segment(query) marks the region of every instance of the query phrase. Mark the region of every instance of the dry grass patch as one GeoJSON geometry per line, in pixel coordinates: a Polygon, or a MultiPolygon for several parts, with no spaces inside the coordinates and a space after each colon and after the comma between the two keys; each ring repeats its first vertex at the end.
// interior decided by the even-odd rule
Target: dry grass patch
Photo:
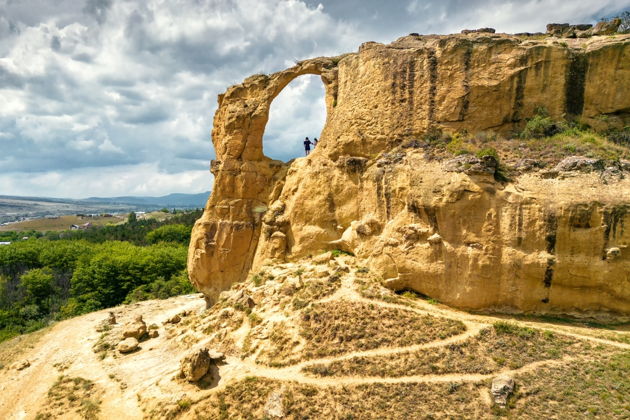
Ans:
{"type": "Polygon", "coordinates": [[[459,321],[425,315],[420,315],[408,310],[387,308],[374,304],[341,300],[339,301],[316,304],[305,310],[300,319],[301,335],[306,341],[303,356],[308,359],[335,355],[351,351],[367,350],[382,347],[398,347],[424,343],[449,337],[464,332],[466,327],[459,321]]]}
{"type": "Polygon", "coordinates": [[[304,368],[306,372],[321,376],[346,376],[355,375],[381,377],[395,377],[419,375],[458,373],[467,374],[489,374],[506,368],[517,369],[533,362],[561,358],[565,356],[584,356],[588,354],[600,354],[611,349],[600,346],[594,346],[585,341],[544,331],[525,328],[499,321],[492,327],[483,329],[479,335],[461,342],[442,347],[433,348],[390,356],[358,357],[326,364],[319,364],[304,368]]]}
{"type": "Polygon", "coordinates": [[[379,280],[371,276],[367,276],[363,278],[355,278],[354,282],[357,286],[357,290],[360,295],[365,298],[379,300],[388,303],[408,306],[412,305],[411,301],[400,296],[380,284],[379,280]]]}
{"type": "Polygon", "coordinates": [[[297,347],[301,344],[292,326],[285,322],[279,322],[273,324],[266,339],[252,340],[252,336],[255,330],[251,331],[249,336],[246,338],[243,350],[243,355],[246,356],[256,351],[261,344],[262,348],[255,362],[275,367],[281,367],[299,362],[301,358],[299,352],[296,352],[297,347]]]}
{"type": "Polygon", "coordinates": [[[341,285],[341,272],[337,272],[325,278],[321,279],[309,278],[303,282],[302,287],[297,287],[291,284],[287,284],[281,291],[284,294],[294,296],[291,302],[293,310],[299,310],[307,306],[312,302],[323,298],[332,294],[338,290],[341,285]]]}
{"type": "Polygon", "coordinates": [[[73,378],[68,376],[62,375],[58,379],[51,387],[48,392],[47,399],[47,405],[36,415],[36,419],[39,420],[66,417],[73,413],[81,418],[89,420],[97,419],[101,403],[100,398],[101,392],[92,381],[78,377],[73,378]]]}
{"type": "Polygon", "coordinates": [[[560,367],[546,367],[516,376],[517,390],[507,409],[501,413],[513,418],[530,418],[534,419],[551,418],[560,418],[575,419],[579,418],[624,419],[630,418],[630,352],[626,351],[606,355],[602,355],[591,361],[575,361],[560,367]]]}
{"type": "Polygon", "coordinates": [[[272,393],[280,392],[284,419],[367,419],[476,418],[487,417],[490,413],[490,408],[484,405],[480,396],[480,388],[485,385],[456,383],[432,384],[378,384],[324,388],[276,381],[259,378],[248,378],[227,387],[194,407],[197,419],[257,419],[270,418],[266,412],[265,407],[272,393]]]}

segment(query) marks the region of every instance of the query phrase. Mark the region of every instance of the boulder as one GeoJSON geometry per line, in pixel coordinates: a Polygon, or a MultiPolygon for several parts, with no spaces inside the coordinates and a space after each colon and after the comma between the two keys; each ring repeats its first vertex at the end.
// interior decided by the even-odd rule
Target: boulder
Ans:
{"type": "Polygon", "coordinates": [[[151,330],[149,330],[148,335],[149,338],[155,338],[159,337],[159,332],[157,330],[153,329],[151,330]]]}
{"type": "Polygon", "coordinates": [[[613,34],[617,32],[619,27],[622,23],[620,18],[615,18],[610,20],[598,22],[592,30],[592,35],[608,35],[613,34]]]}
{"type": "Polygon", "coordinates": [[[549,35],[560,37],[570,29],[570,24],[568,23],[551,23],[546,25],[546,33],[549,35]]]}
{"type": "Polygon", "coordinates": [[[119,352],[124,354],[133,352],[133,351],[137,350],[139,345],[139,341],[136,338],[132,337],[127,337],[122,341],[118,344],[117,348],[119,352]]]}
{"type": "Polygon", "coordinates": [[[285,418],[284,405],[284,388],[282,388],[272,392],[267,399],[265,404],[264,409],[265,418],[274,419],[280,419],[285,418]]]}
{"type": "Polygon", "coordinates": [[[130,338],[128,337],[134,338],[138,340],[142,339],[147,333],[147,328],[146,324],[143,320],[142,315],[136,317],[133,323],[126,325],[123,331],[123,338],[130,338]]]}
{"type": "Polygon", "coordinates": [[[207,374],[211,367],[211,365],[223,360],[224,356],[223,353],[205,348],[201,348],[190,352],[180,363],[180,376],[190,382],[196,382],[203,378],[207,374]]]}
{"type": "Polygon", "coordinates": [[[554,171],[565,172],[574,171],[587,172],[591,172],[597,170],[604,170],[604,161],[600,159],[589,158],[581,156],[572,156],[564,159],[555,166],[554,171]]]}
{"type": "Polygon", "coordinates": [[[506,407],[508,397],[512,394],[515,386],[515,381],[511,376],[507,375],[502,375],[493,379],[491,387],[491,393],[495,404],[501,407],[506,407]]]}

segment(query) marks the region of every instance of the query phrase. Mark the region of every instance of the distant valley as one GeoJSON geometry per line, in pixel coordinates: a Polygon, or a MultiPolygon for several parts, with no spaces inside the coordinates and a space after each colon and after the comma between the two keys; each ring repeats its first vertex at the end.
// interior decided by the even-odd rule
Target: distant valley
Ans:
{"type": "Polygon", "coordinates": [[[0,223],[7,223],[32,218],[51,216],[57,216],[80,213],[87,214],[113,213],[135,211],[150,211],[164,208],[175,209],[203,208],[210,192],[204,192],[196,194],[189,194],[175,193],[159,197],[130,196],[112,197],[92,197],[84,199],[72,199],[37,197],[28,197],[0,195],[0,223]]]}

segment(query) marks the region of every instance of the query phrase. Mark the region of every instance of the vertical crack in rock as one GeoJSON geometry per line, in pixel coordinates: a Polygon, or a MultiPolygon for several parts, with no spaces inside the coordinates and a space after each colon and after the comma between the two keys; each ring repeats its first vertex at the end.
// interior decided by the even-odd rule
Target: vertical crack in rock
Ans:
{"type": "MultiPolygon", "coordinates": [[[[558,220],[557,215],[551,211],[545,214],[545,233],[546,251],[550,254],[555,254],[556,248],[556,240],[557,236],[558,220]]],[[[547,261],[547,265],[545,271],[543,281],[544,286],[547,290],[545,299],[540,300],[544,303],[549,303],[550,289],[552,285],[554,271],[553,267],[555,263],[555,257],[550,257],[547,261]]]]}
{"type": "Polygon", "coordinates": [[[437,89],[438,69],[438,62],[435,49],[426,49],[428,67],[427,71],[429,75],[428,107],[428,115],[427,117],[430,127],[435,120],[435,105],[437,89]]]}
{"type": "Polygon", "coordinates": [[[578,116],[582,114],[584,106],[584,99],[586,75],[588,68],[588,63],[586,55],[582,53],[570,53],[572,54],[569,61],[566,75],[565,90],[565,110],[567,114],[578,116]]]}
{"type": "Polygon", "coordinates": [[[463,122],[469,109],[470,99],[470,89],[471,67],[473,48],[472,42],[467,40],[464,44],[463,63],[463,67],[464,75],[462,83],[462,86],[464,94],[461,98],[461,105],[458,120],[463,122]]]}
{"type": "Polygon", "coordinates": [[[519,203],[517,211],[517,246],[521,247],[523,240],[523,204],[519,203]]]}
{"type": "Polygon", "coordinates": [[[523,106],[525,87],[528,72],[528,68],[524,68],[518,72],[515,77],[516,83],[513,106],[512,107],[512,111],[511,122],[519,122],[522,118],[521,113],[523,106]]]}

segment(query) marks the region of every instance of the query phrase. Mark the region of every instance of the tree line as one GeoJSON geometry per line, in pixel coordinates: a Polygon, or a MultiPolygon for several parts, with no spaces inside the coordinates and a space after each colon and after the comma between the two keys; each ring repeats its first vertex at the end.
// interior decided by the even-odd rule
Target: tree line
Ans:
{"type": "Polygon", "coordinates": [[[197,211],[179,214],[166,221],[160,222],[153,220],[132,220],[122,225],[108,226],[80,231],[51,232],[41,235],[31,235],[28,240],[18,240],[9,245],[0,246],[0,342],[21,333],[34,331],[54,321],[125,303],[155,298],[163,298],[193,292],[185,270],[187,250],[192,225],[201,212],[197,211]]]}

